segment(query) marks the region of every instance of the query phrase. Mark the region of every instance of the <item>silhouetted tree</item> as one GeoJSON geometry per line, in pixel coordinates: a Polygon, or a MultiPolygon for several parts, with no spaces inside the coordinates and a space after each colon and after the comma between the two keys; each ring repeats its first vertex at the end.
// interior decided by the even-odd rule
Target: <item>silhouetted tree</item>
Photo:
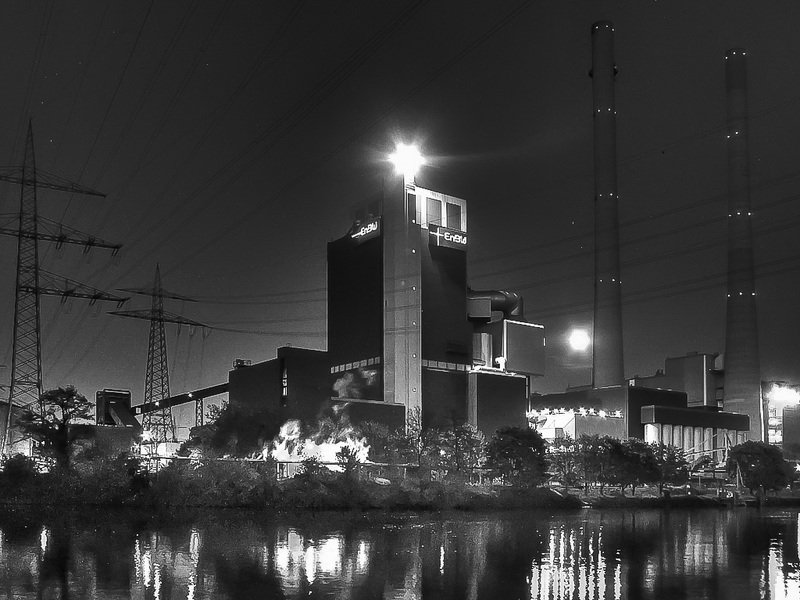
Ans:
{"type": "Polygon", "coordinates": [[[653,444],[652,447],[659,474],[658,479],[659,493],[663,494],[663,484],[680,485],[687,483],[689,479],[689,469],[688,462],[683,451],[675,446],[663,444],[653,444]]]}
{"type": "Polygon", "coordinates": [[[189,446],[199,446],[217,453],[235,456],[247,456],[262,450],[279,432],[282,423],[279,416],[273,411],[265,407],[244,407],[227,403],[219,410],[215,421],[191,429],[190,434],[192,440],[189,446]]]}
{"type": "Polygon", "coordinates": [[[549,469],[556,479],[562,483],[565,487],[576,486],[581,480],[580,455],[580,447],[577,441],[569,437],[557,440],[551,445],[547,456],[549,465],[549,469]]]}
{"type": "Polygon", "coordinates": [[[585,434],[579,437],[577,441],[578,460],[581,477],[587,490],[591,485],[599,483],[602,491],[605,481],[603,474],[607,466],[608,460],[607,455],[609,451],[609,447],[606,442],[606,438],[602,438],[597,435],[590,436],[585,434]]]}
{"type": "Polygon", "coordinates": [[[514,482],[521,485],[539,485],[547,479],[546,471],[547,465],[545,457],[546,449],[545,442],[539,433],[533,429],[514,427],[508,427],[498,430],[488,443],[486,450],[486,465],[505,480],[514,482]]]}
{"type": "Polygon", "coordinates": [[[794,468],[784,459],[780,450],[775,446],[758,441],[751,440],[730,449],[726,466],[729,476],[735,479],[740,474],[743,483],[753,494],[758,489],[762,494],[767,490],[778,490],[786,487],[796,478],[794,468]]]}
{"type": "Polygon", "coordinates": [[[92,416],[93,404],[80,394],[74,386],[68,386],[45,391],[40,398],[40,411],[25,409],[19,417],[17,423],[21,430],[39,443],[38,451],[55,459],[58,467],[66,469],[70,467],[71,450],[74,442],[86,433],[71,427],[78,421],[88,419],[92,416]]]}
{"type": "Polygon", "coordinates": [[[623,442],[622,473],[623,485],[630,485],[633,493],[638,486],[659,482],[661,473],[653,446],[637,438],[630,438],[623,442]]]}

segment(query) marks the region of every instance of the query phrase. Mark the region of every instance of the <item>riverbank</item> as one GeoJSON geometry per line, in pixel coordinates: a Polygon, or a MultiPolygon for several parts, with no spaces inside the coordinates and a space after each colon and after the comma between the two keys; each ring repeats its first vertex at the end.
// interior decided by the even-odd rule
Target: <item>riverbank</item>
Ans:
{"type": "MultiPolygon", "coordinates": [[[[243,479],[211,480],[181,479],[168,474],[148,480],[102,481],[73,474],[68,476],[48,474],[0,488],[0,505],[23,507],[113,507],[144,510],[155,513],[187,509],[250,509],[292,512],[347,511],[495,511],[529,509],[634,509],[731,508],[757,505],[756,499],[748,494],[725,497],[715,494],[671,493],[661,496],[655,488],[641,488],[634,496],[621,494],[618,490],[571,490],[567,491],[546,487],[520,487],[497,485],[472,485],[461,482],[434,482],[411,479],[385,484],[347,479],[341,476],[313,478],[301,477],[279,481],[243,479]]],[[[778,496],[768,496],[762,500],[765,507],[800,507],[800,496],[788,493],[778,496]]]]}
{"type": "MultiPolygon", "coordinates": [[[[755,497],[738,494],[719,494],[716,489],[678,488],[661,495],[656,487],[640,486],[634,495],[622,494],[618,488],[590,489],[481,484],[475,485],[464,479],[452,478],[440,481],[431,478],[430,472],[409,472],[398,478],[365,478],[354,471],[348,474],[321,469],[278,480],[273,471],[263,465],[243,462],[209,463],[193,467],[184,463],[174,464],[154,472],[138,471],[135,463],[118,460],[97,463],[68,471],[41,473],[31,470],[0,473],[0,504],[15,506],[121,507],[155,512],[199,508],[238,508],[300,512],[335,511],[485,511],[531,509],[627,508],[727,508],[756,505],[755,497]]],[[[800,506],[800,494],[786,492],[779,495],[768,495],[763,502],[764,506],[800,506]]]]}

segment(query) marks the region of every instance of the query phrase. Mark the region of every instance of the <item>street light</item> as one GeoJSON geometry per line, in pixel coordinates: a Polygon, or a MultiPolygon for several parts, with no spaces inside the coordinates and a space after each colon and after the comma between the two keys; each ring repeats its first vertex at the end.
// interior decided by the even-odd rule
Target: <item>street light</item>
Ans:
{"type": "Polygon", "coordinates": [[[389,156],[389,160],[393,163],[397,174],[401,174],[408,180],[413,182],[414,178],[420,167],[427,163],[416,145],[400,143],[396,148],[395,152],[389,156]]]}

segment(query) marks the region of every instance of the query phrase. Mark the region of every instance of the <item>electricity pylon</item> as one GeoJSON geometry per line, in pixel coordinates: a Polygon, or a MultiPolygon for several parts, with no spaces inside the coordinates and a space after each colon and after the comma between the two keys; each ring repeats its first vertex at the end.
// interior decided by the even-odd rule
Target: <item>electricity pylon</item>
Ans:
{"type": "MultiPolygon", "coordinates": [[[[164,298],[186,301],[195,301],[189,298],[164,290],[161,285],[160,266],[157,264],[153,286],[148,288],[123,288],[119,291],[151,296],[152,300],[151,310],[138,310],[114,311],[109,314],[125,317],[150,320],[150,328],[147,367],[145,381],[144,404],[158,403],[170,397],[165,323],[185,324],[191,327],[206,327],[206,325],[164,310],[163,302],[164,298]]],[[[154,443],[169,442],[176,442],[175,425],[171,407],[166,406],[161,410],[144,413],[142,424],[143,430],[149,432],[154,443]]]]}
{"type": "Polygon", "coordinates": [[[29,454],[32,448],[26,440],[18,440],[9,444],[13,407],[41,411],[40,400],[42,389],[40,296],[45,295],[58,295],[64,303],[70,298],[85,298],[93,304],[99,300],[116,302],[120,306],[129,299],[101,291],[40,269],[38,257],[38,240],[56,242],[58,249],[65,243],[83,245],[86,253],[93,247],[108,248],[115,255],[121,247],[39,217],[37,206],[37,192],[38,188],[95,196],[106,197],[102,193],[59,178],[36,168],[32,129],[30,121],[22,167],[0,167],[0,180],[17,184],[21,187],[19,214],[15,215],[0,215],[0,234],[17,236],[18,240],[15,297],[15,308],[11,381],[5,427],[0,445],[0,452],[7,454],[21,451],[29,454]],[[14,221],[18,221],[16,229],[11,226],[14,221]],[[26,443],[26,447],[11,448],[26,443]]]}

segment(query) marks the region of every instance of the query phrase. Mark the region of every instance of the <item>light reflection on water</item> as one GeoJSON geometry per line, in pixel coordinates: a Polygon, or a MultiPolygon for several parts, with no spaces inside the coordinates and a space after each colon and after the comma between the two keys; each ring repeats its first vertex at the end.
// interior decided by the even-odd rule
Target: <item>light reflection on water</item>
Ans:
{"type": "Polygon", "coordinates": [[[210,600],[248,598],[356,598],[451,599],[512,598],[549,599],[696,598],[763,598],[787,600],[800,598],[798,511],[727,511],[594,511],[545,513],[414,515],[335,515],[307,517],[213,514],[189,523],[151,522],[119,513],[48,518],[14,515],[0,517],[0,598],[75,598],[163,600],[210,600]]]}

